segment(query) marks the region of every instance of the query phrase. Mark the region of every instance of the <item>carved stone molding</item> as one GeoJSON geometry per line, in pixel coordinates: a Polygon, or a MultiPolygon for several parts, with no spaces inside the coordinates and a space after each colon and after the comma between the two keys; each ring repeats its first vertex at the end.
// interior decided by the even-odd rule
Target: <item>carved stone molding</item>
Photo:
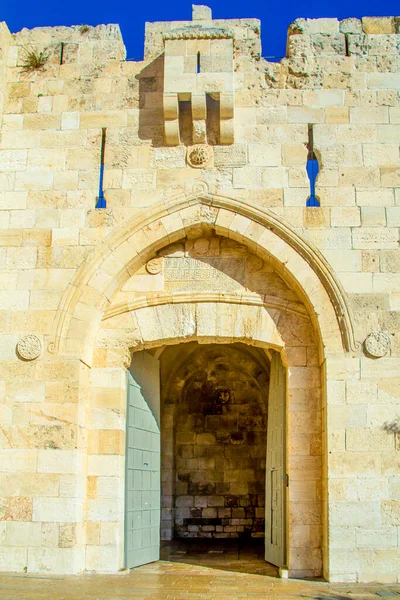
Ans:
{"type": "Polygon", "coordinates": [[[251,255],[247,260],[247,267],[250,272],[256,272],[260,270],[263,266],[263,264],[264,264],[262,259],[256,255],[251,255]]]}
{"type": "MultiPolygon", "coordinates": [[[[234,238],[238,235],[233,227],[240,217],[241,243],[247,244],[246,228],[253,223],[266,232],[265,236],[280,239],[287,253],[295,253],[303,268],[292,270],[287,265],[285,268],[289,281],[293,280],[311,300],[316,312],[321,331],[321,335],[326,347],[334,352],[338,346],[338,335],[342,337],[342,346],[345,351],[358,351],[354,337],[353,317],[348,301],[340,282],[324,257],[311,243],[273,213],[264,208],[259,208],[237,199],[221,196],[210,192],[205,181],[196,181],[191,188],[191,193],[187,192],[154,205],[144,214],[136,215],[109,234],[92,252],[76,273],[64,294],[53,322],[52,337],[49,341],[54,352],[65,352],[65,340],[69,338],[77,302],[85,290],[91,277],[104,261],[130,237],[152,225],[154,239],[148,243],[148,248],[160,249],[158,245],[165,229],[169,232],[169,239],[165,244],[185,235],[183,223],[206,223],[214,226],[217,234],[234,238]],[[330,300],[328,308],[335,310],[336,324],[332,322],[321,294],[312,294],[318,279],[330,300]]],[[[102,298],[93,308],[93,314],[104,313],[104,307],[109,304],[109,299],[115,292],[114,281],[102,288],[102,298]]],[[[130,270],[121,271],[118,287],[121,287],[130,271],[140,265],[140,255],[136,260],[130,255],[125,258],[130,270]]],[[[269,246],[263,247],[259,250],[267,253],[271,261],[275,259],[279,267],[279,256],[273,251],[269,252],[269,246]]],[[[81,354],[87,350],[82,342],[81,354]]]]}
{"type": "Polygon", "coordinates": [[[209,147],[204,145],[197,145],[188,149],[187,154],[187,161],[190,166],[194,168],[202,168],[208,165],[211,159],[211,151],[209,147]]]}
{"type": "Polygon", "coordinates": [[[153,258],[146,263],[146,270],[149,274],[154,275],[159,274],[162,270],[162,258],[153,258]]]}
{"type": "Polygon", "coordinates": [[[17,350],[18,354],[22,359],[30,361],[36,359],[41,353],[43,348],[42,343],[39,337],[33,334],[29,334],[22,337],[19,341],[17,345],[17,350]]]}
{"type": "Polygon", "coordinates": [[[366,354],[372,357],[376,358],[380,358],[384,356],[389,352],[391,344],[391,340],[390,335],[386,332],[382,330],[378,330],[370,333],[367,337],[364,342],[364,347],[366,354]]]}
{"type": "Polygon", "coordinates": [[[199,195],[208,195],[209,193],[209,188],[208,184],[204,181],[197,181],[193,184],[192,189],[192,194],[199,195]]]}
{"type": "Polygon", "coordinates": [[[200,255],[204,255],[208,252],[210,245],[210,240],[206,238],[202,237],[195,240],[194,245],[193,247],[195,252],[200,255]]]}
{"type": "Polygon", "coordinates": [[[234,37],[232,31],[227,29],[214,27],[189,26],[187,27],[179,28],[165,33],[163,36],[164,40],[193,39],[229,39],[234,37]]]}

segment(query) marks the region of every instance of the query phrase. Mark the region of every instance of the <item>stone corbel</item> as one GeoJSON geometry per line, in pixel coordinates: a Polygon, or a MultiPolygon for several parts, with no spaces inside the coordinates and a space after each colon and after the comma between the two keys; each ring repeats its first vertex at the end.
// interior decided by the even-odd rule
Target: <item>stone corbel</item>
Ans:
{"type": "Polygon", "coordinates": [[[165,93],[163,98],[164,118],[164,123],[165,139],[166,145],[171,146],[179,145],[180,141],[179,128],[179,110],[178,95],[175,93],[165,93]]]}
{"type": "Polygon", "coordinates": [[[234,144],[234,98],[233,93],[220,93],[220,144],[234,144]]]}
{"type": "Polygon", "coordinates": [[[206,141],[206,97],[204,92],[199,94],[193,94],[191,99],[192,113],[193,126],[192,133],[192,139],[194,144],[205,143],[206,141]]]}

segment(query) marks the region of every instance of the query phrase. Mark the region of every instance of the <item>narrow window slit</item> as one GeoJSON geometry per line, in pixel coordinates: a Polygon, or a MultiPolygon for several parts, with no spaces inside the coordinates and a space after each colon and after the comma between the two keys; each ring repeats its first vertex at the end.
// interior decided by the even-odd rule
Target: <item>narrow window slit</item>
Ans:
{"type": "Polygon", "coordinates": [[[313,141],[313,125],[309,123],[308,128],[308,142],[307,146],[308,152],[306,168],[307,173],[310,183],[310,195],[306,203],[306,207],[319,207],[320,205],[319,201],[315,195],[315,186],[316,180],[319,170],[319,166],[318,161],[314,152],[313,141]]]}
{"type": "Polygon", "coordinates": [[[60,49],[60,65],[63,65],[64,63],[64,42],[61,42],[60,49]]]}
{"type": "Polygon", "coordinates": [[[349,47],[349,41],[348,34],[345,34],[344,39],[345,37],[345,54],[347,57],[350,56],[349,47]]]}
{"type": "Polygon", "coordinates": [[[200,60],[200,52],[197,52],[197,73],[200,73],[201,69],[200,60]]]}
{"type": "Polygon", "coordinates": [[[104,169],[104,159],[106,139],[106,128],[102,128],[101,140],[100,163],[99,186],[99,192],[96,205],[96,208],[106,208],[106,201],[104,197],[103,187],[104,169]]]}

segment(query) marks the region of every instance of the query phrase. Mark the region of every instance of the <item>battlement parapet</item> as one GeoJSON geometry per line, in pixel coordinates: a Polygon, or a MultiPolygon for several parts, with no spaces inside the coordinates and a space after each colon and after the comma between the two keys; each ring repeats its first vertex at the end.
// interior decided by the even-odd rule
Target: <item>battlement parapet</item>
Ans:
{"type": "Polygon", "coordinates": [[[363,17],[362,19],[350,18],[340,21],[334,18],[318,19],[297,19],[288,27],[287,57],[323,56],[330,55],[355,56],[383,56],[400,54],[400,17],[363,17]]]}
{"type": "MultiPolygon", "coordinates": [[[[114,24],[92,26],[85,25],[66,27],[62,26],[52,27],[39,27],[31,29],[24,28],[18,33],[10,34],[11,40],[7,63],[7,67],[19,67],[23,65],[29,52],[45,53],[48,64],[60,64],[60,55],[62,54],[65,63],[101,63],[112,60],[120,61],[126,59],[126,51],[119,25],[114,24]]],[[[3,27],[8,31],[7,26],[3,23],[3,27]]]]}

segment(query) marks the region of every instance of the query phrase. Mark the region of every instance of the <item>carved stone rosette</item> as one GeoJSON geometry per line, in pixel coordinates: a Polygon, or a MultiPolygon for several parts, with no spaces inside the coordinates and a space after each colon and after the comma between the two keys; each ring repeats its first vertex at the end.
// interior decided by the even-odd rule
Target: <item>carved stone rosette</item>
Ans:
{"type": "Polygon", "coordinates": [[[30,361],[38,358],[41,353],[43,348],[42,343],[39,337],[33,334],[29,334],[22,337],[19,341],[17,345],[17,352],[21,359],[30,361]]]}
{"type": "Polygon", "coordinates": [[[211,159],[211,151],[209,147],[204,145],[196,145],[188,149],[187,154],[187,161],[190,166],[194,168],[203,168],[208,165],[211,159]]]}
{"type": "Polygon", "coordinates": [[[380,358],[384,356],[388,353],[390,349],[391,343],[390,335],[386,332],[382,330],[378,330],[370,333],[367,337],[364,342],[364,347],[366,354],[374,358],[380,358]]]}
{"type": "Polygon", "coordinates": [[[155,275],[159,274],[162,270],[162,258],[156,257],[157,258],[150,259],[146,264],[146,270],[149,274],[154,275],[155,275]]]}

